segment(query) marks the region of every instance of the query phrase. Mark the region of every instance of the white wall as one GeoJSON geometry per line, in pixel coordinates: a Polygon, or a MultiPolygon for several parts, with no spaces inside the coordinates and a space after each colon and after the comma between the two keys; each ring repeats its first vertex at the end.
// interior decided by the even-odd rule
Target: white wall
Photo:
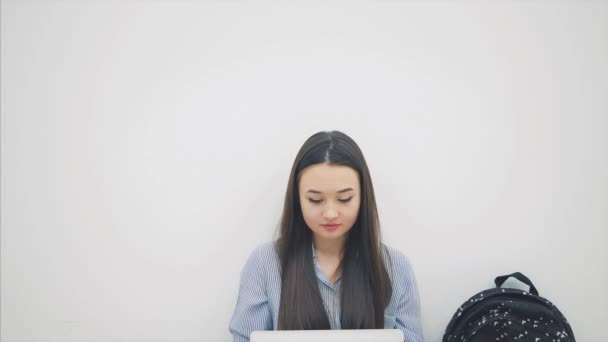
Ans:
{"type": "Polygon", "coordinates": [[[541,294],[556,303],[570,321],[579,341],[603,341],[607,314],[608,252],[608,2],[505,1],[501,2],[382,1],[316,2],[195,1],[10,1],[1,2],[1,341],[230,341],[227,326],[236,302],[239,273],[253,247],[274,237],[291,163],[303,141],[316,131],[339,129],[354,137],[365,153],[376,188],[385,242],[404,251],[412,259],[420,287],[426,340],[438,341],[455,309],[472,294],[492,286],[494,276],[518,270],[533,278],[541,294]]]}

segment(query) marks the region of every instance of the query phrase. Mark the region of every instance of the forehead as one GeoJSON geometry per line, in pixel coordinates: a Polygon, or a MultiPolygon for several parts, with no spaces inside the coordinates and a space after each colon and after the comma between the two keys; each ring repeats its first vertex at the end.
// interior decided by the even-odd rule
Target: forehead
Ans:
{"type": "Polygon", "coordinates": [[[300,181],[299,186],[300,190],[305,191],[312,189],[326,193],[333,193],[345,188],[353,188],[356,192],[359,188],[359,179],[357,171],[347,166],[340,165],[316,164],[308,167],[303,170],[300,176],[300,181]]]}

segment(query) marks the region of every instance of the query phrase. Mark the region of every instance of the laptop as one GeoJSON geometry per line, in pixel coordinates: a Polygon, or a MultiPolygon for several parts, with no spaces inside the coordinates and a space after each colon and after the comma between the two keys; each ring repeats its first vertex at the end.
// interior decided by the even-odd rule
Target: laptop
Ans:
{"type": "Polygon", "coordinates": [[[399,329],[372,329],[350,330],[292,330],[270,331],[255,331],[250,336],[250,342],[380,342],[403,342],[404,338],[403,332],[399,329]]]}

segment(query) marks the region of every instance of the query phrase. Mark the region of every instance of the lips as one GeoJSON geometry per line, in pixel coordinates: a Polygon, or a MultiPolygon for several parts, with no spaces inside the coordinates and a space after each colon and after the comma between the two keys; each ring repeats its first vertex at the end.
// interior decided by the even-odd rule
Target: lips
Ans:
{"type": "Polygon", "coordinates": [[[328,230],[332,231],[337,229],[340,225],[341,224],[330,224],[326,225],[322,225],[322,227],[326,229],[327,230],[328,230]]]}

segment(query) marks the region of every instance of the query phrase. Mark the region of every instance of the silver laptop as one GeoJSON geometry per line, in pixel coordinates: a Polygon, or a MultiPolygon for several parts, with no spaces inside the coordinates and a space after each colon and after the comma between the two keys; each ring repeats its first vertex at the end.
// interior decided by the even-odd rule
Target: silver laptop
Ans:
{"type": "Polygon", "coordinates": [[[403,332],[399,329],[362,329],[360,330],[306,330],[258,331],[253,332],[250,337],[250,342],[343,342],[403,342],[404,338],[403,332]]]}

